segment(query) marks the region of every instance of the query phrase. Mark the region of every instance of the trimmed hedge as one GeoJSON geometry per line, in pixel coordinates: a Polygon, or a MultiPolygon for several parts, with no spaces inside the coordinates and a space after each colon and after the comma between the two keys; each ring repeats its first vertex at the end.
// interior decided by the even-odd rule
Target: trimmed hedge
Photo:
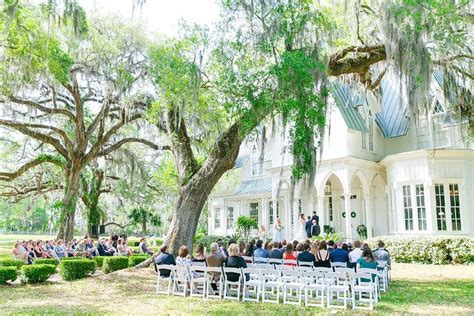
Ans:
{"type": "Polygon", "coordinates": [[[454,236],[383,236],[367,240],[372,249],[376,249],[377,240],[383,240],[386,248],[390,254],[392,261],[404,263],[448,264],[470,263],[474,263],[474,238],[470,237],[454,236]]]}
{"type": "Polygon", "coordinates": [[[26,265],[22,267],[23,276],[26,282],[29,283],[40,283],[45,281],[52,275],[56,273],[56,265],[44,264],[38,264],[34,265],[26,265]]]}
{"type": "Polygon", "coordinates": [[[95,272],[96,268],[96,262],[90,259],[82,258],[82,260],[62,260],[60,266],[60,273],[63,279],[67,281],[74,280],[86,277],[90,274],[95,272]]]}
{"type": "Polygon", "coordinates": [[[2,259],[4,260],[0,260],[0,267],[15,267],[16,269],[20,269],[22,266],[26,264],[24,261],[15,259],[2,259]]]}
{"type": "Polygon", "coordinates": [[[129,257],[129,267],[133,267],[141,263],[150,257],[151,256],[145,255],[135,255],[137,256],[133,256],[129,257]]]}
{"type": "Polygon", "coordinates": [[[102,271],[106,274],[116,271],[128,268],[129,266],[129,257],[120,256],[116,256],[114,257],[109,257],[105,258],[103,262],[102,271]]]}
{"type": "Polygon", "coordinates": [[[4,267],[0,267],[0,284],[6,284],[8,280],[12,282],[16,280],[18,276],[18,273],[16,267],[12,266],[6,266],[4,267]]]}
{"type": "Polygon", "coordinates": [[[80,260],[87,259],[86,257],[80,256],[76,256],[74,257],[65,257],[60,260],[63,261],[67,261],[80,260]]]}
{"type": "MultiPolygon", "coordinates": [[[[139,245],[140,240],[132,237],[132,238],[127,239],[127,245],[131,247],[138,247],[139,245]]],[[[156,243],[158,247],[162,245],[163,243],[163,239],[157,238],[156,239],[156,243]]],[[[152,238],[147,238],[149,246],[151,247],[152,245],[152,238]]]]}
{"type": "Polygon", "coordinates": [[[55,259],[49,258],[42,258],[38,259],[35,259],[33,262],[34,265],[41,264],[46,264],[55,265],[55,266],[59,265],[59,261],[55,259]]]}
{"type": "Polygon", "coordinates": [[[96,256],[92,258],[96,262],[96,266],[98,267],[102,267],[103,263],[103,260],[108,257],[106,256],[96,256]]]}

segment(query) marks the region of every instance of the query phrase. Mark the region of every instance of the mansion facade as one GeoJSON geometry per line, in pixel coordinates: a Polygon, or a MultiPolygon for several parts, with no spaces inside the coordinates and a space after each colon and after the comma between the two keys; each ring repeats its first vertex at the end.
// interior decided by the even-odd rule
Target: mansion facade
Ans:
{"type": "Polygon", "coordinates": [[[414,121],[407,118],[407,108],[403,101],[396,80],[382,80],[379,96],[370,98],[356,92],[346,84],[333,87],[328,107],[325,134],[318,158],[316,173],[312,180],[307,180],[292,188],[291,183],[292,156],[284,149],[288,147],[287,131],[283,126],[267,127],[264,142],[250,140],[243,144],[235,167],[240,174],[240,181],[235,185],[212,193],[209,199],[208,231],[210,235],[229,235],[235,233],[237,218],[242,215],[253,217],[259,226],[264,225],[270,238],[276,218],[280,217],[285,228],[286,239],[292,240],[297,232],[298,213],[309,215],[316,211],[320,219],[320,226],[329,225],[337,232],[341,232],[350,240],[357,238],[357,226],[366,225],[368,237],[409,234],[440,235],[463,235],[474,236],[474,146],[466,141],[468,119],[456,117],[445,103],[441,89],[443,77],[435,74],[431,90],[431,106],[427,114],[414,121]]]}

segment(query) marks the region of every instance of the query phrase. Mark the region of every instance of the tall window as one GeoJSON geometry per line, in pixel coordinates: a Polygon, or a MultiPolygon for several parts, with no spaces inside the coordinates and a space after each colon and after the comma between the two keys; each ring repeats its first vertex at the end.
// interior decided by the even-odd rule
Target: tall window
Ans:
{"type": "Polygon", "coordinates": [[[252,175],[261,175],[263,171],[263,163],[260,158],[261,158],[258,149],[259,148],[255,145],[253,148],[252,157],[252,175]]]}
{"type": "Polygon", "coordinates": [[[328,199],[329,218],[329,221],[333,222],[333,201],[332,196],[329,196],[328,199]]]}
{"type": "Polygon", "coordinates": [[[362,136],[362,149],[366,150],[367,148],[367,143],[366,138],[367,140],[367,134],[365,132],[361,132],[362,136]]]}
{"type": "Polygon", "coordinates": [[[268,205],[269,205],[269,224],[272,225],[274,224],[273,207],[273,201],[270,201],[268,205]]]}
{"type": "Polygon", "coordinates": [[[451,216],[452,230],[455,231],[460,231],[461,229],[460,205],[459,196],[459,191],[458,184],[449,184],[450,204],[451,216]]]}
{"type": "Polygon", "coordinates": [[[368,140],[369,144],[368,147],[369,151],[373,151],[374,149],[374,136],[373,129],[374,131],[373,124],[373,119],[371,114],[369,111],[368,124],[369,131],[368,136],[368,140]]]}
{"type": "Polygon", "coordinates": [[[259,203],[250,203],[250,218],[254,219],[256,223],[257,222],[258,224],[259,210],[259,203]]]}
{"type": "Polygon", "coordinates": [[[429,130],[428,121],[425,119],[420,119],[418,123],[417,134],[418,149],[430,148],[430,143],[429,130]]]}
{"type": "Polygon", "coordinates": [[[221,225],[221,209],[219,208],[215,208],[214,211],[214,227],[215,229],[219,229],[221,225]]]}
{"type": "Polygon", "coordinates": [[[427,228],[426,210],[425,205],[424,185],[422,184],[417,184],[415,187],[416,198],[416,202],[418,219],[418,229],[421,230],[426,230],[427,228]]]}
{"type": "Polygon", "coordinates": [[[232,207],[228,207],[227,210],[227,227],[228,229],[232,229],[234,225],[234,208],[232,207]]]}
{"type": "Polygon", "coordinates": [[[405,226],[405,230],[412,230],[414,229],[413,224],[413,211],[411,197],[411,187],[408,185],[404,186],[403,187],[403,198],[404,212],[405,226]]]}
{"type": "Polygon", "coordinates": [[[444,191],[444,185],[442,184],[435,184],[435,197],[436,207],[437,229],[440,231],[445,231],[447,230],[446,219],[446,207],[444,191]]]}

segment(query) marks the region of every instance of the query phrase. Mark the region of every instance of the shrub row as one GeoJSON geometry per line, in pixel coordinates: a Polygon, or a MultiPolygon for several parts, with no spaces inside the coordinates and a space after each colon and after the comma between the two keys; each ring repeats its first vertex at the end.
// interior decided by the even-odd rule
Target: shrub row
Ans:
{"type": "Polygon", "coordinates": [[[15,267],[16,269],[20,269],[22,266],[26,264],[25,262],[21,260],[11,259],[3,259],[1,260],[0,261],[0,267],[15,267]]]}
{"type": "Polygon", "coordinates": [[[150,257],[149,255],[135,255],[137,256],[133,256],[129,257],[129,267],[133,267],[141,263],[150,257]]]}
{"type": "Polygon", "coordinates": [[[34,265],[28,265],[22,266],[22,270],[24,278],[27,283],[38,283],[46,281],[49,277],[55,273],[56,273],[56,265],[46,264],[36,264],[34,265]]]}
{"type": "Polygon", "coordinates": [[[103,260],[102,271],[106,274],[116,271],[128,268],[129,266],[129,257],[115,256],[113,257],[107,257],[103,260]]]}
{"type": "Polygon", "coordinates": [[[474,238],[470,237],[454,236],[381,236],[367,241],[372,248],[375,249],[377,240],[383,240],[385,244],[385,248],[388,250],[393,261],[404,263],[450,264],[465,263],[474,263],[474,238]]]}
{"type": "Polygon", "coordinates": [[[95,272],[96,268],[96,262],[93,260],[82,258],[83,259],[69,260],[61,260],[60,271],[62,278],[67,281],[74,280],[86,277],[90,274],[95,272]]]}
{"type": "Polygon", "coordinates": [[[17,268],[13,266],[1,266],[0,269],[0,284],[6,284],[8,280],[9,281],[12,282],[16,280],[18,276],[17,268]]]}
{"type": "Polygon", "coordinates": [[[55,265],[55,266],[59,265],[59,261],[55,259],[49,258],[38,258],[40,259],[35,259],[33,262],[34,265],[39,264],[46,264],[55,265]]]}

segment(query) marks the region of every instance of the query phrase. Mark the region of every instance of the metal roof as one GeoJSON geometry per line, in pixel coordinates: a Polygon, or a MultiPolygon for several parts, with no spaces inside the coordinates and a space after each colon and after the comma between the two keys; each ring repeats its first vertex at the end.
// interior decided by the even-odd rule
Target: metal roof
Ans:
{"type": "Polygon", "coordinates": [[[359,131],[364,132],[369,132],[364,120],[359,112],[358,112],[356,107],[364,104],[365,100],[360,94],[356,94],[352,92],[348,85],[343,84],[343,85],[335,83],[331,92],[343,118],[348,128],[359,131]]]}
{"type": "Polygon", "coordinates": [[[256,193],[271,192],[272,186],[272,179],[270,178],[265,178],[263,179],[255,179],[246,181],[242,181],[239,186],[234,193],[236,195],[251,194],[256,193]]]}
{"type": "Polygon", "coordinates": [[[394,83],[384,79],[381,83],[381,106],[382,112],[376,113],[375,116],[375,121],[379,128],[385,138],[399,137],[405,135],[408,131],[409,123],[406,117],[406,107],[399,92],[394,83]]]}
{"type": "MultiPolygon", "coordinates": [[[[251,154],[248,148],[242,148],[241,146],[239,153],[239,154],[236,160],[234,168],[240,168],[244,166],[247,161],[251,156],[251,154]]],[[[270,152],[268,152],[264,154],[264,162],[269,161],[272,159],[272,153],[270,152]]]]}

